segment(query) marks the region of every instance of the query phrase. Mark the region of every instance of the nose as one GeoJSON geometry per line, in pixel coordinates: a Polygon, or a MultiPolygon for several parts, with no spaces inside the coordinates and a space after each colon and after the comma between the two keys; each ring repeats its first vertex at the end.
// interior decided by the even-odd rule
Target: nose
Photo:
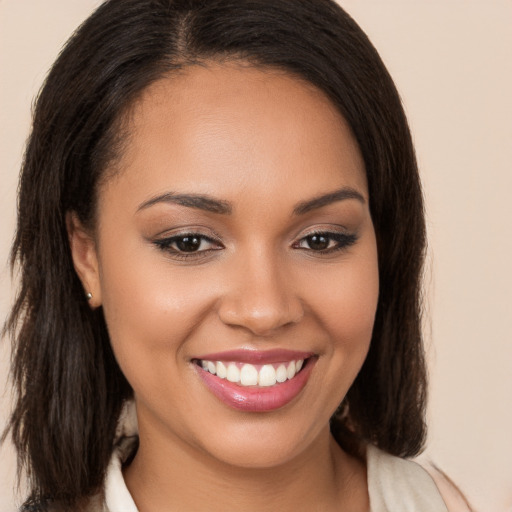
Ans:
{"type": "Polygon", "coordinates": [[[279,264],[276,258],[271,255],[260,255],[243,258],[240,262],[230,267],[226,277],[228,284],[227,290],[219,306],[218,313],[222,322],[229,326],[243,328],[258,336],[270,336],[283,327],[297,324],[304,316],[303,304],[295,288],[293,278],[283,264],[279,264]]]}

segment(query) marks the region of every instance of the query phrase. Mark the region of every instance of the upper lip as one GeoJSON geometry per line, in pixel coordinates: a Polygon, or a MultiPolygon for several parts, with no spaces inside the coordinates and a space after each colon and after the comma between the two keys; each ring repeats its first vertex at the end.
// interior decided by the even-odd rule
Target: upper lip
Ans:
{"type": "Polygon", "coordinates": [[[314,352],[309,352],[281,349],[273,349],[264,351],[249,349],[237,349],[226,351],[206,354],[195,357],[194,359],[213,361],[224,361],[239,362],[253,364],[269,364],[295,360],[304,360],[314,355],[314,352]]]}

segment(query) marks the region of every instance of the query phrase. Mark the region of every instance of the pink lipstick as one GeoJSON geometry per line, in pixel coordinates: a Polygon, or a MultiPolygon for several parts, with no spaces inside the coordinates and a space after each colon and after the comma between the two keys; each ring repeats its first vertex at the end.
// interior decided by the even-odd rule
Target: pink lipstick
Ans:
{"type": "Polygon", "coordinates": [[[219,399],[227,405],[233,408],[249,412],[260,412],[271,411],[282,407],[289,403],[302,391],[308,380],[316,360],[313,353],[278,349],[269,351],[239,350],[208,354],[193,359],[198,375],[210,391],[219,399]]]}

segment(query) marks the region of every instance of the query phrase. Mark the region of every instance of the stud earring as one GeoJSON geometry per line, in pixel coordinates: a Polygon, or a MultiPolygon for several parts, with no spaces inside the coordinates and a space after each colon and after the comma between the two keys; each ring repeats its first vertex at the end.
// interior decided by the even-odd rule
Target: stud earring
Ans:
{"type": "Polygon", "coordinates": [[[89,301],[91,300],[93,296],[91,292],[88,292],[86,295],[87,300],[89,301]]]}

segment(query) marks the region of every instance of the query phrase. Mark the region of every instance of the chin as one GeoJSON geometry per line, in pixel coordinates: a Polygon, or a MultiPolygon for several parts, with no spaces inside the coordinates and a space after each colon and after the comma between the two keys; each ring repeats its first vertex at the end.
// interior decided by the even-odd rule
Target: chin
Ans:
{"type": "Polygon", "coordinates": [[[301,425],[297,419],[288,419],[280,418],[278,413],[275,418],[265,418],[266,415],[260,415],[256,422],[254,418],[248,418],[244,421],[240,421],[228,428],[223,428],[216,432],[210,428],[208,437],[203,444],[202,449],[215,459],[225,464],[236,467],[250,469],[267,469],[284,465],[302,455],[311,449],[315,450],[324,439],[329,439],[329,428],[316,425],[301,425]]]}

